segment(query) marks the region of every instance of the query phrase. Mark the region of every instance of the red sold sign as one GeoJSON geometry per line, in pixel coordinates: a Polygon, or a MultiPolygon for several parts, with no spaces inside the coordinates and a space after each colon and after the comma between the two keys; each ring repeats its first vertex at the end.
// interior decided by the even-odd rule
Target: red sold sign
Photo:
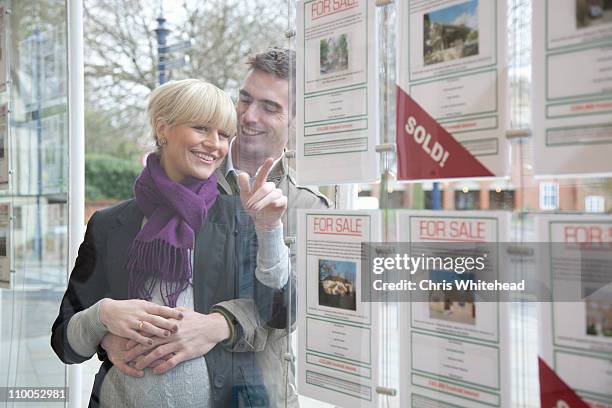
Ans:
{"type": "Polygon", "coordinates": [[[539,367],[540,389],[541,408],[589,408],[589,405],[582,400],[541,358],[538,358],[539,367]]]}
{"type": "Polygon", "coordinates": [[[397,90],[397,140],[398,180],[407,180],[477,177],[493,177],[493,173],[471,154],[445,129],[439,124],[408,95],[398,85],[397,90]]]}

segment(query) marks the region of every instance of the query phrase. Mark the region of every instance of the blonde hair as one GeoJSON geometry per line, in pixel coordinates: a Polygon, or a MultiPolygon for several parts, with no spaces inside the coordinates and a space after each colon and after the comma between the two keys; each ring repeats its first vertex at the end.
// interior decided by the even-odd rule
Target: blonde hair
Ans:
{"type": "Polygon", "coordinates": [[[185,79],[177,81],[172,81],[158,87],[150,94],[147,111],[154,141],[159,147],[159,142],[156,132],[156,126],[160,120],[170,126],[190,123],[209,126],[215,128],[229,136],[236,135],[236,113],[234,105],[229,95],[215,86],[202,80],[196,79],[185,79]]]}

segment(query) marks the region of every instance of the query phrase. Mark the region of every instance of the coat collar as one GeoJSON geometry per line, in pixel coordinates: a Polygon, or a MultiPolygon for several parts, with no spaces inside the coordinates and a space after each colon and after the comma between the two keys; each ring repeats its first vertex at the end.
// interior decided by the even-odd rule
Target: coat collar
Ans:
{"type": "Polygon", "coordinates": [[[129,247],[141,228],[142,222],[144,216],[137,204],[135,200],[130,200],[115,218],[116,225],[109,233],[107,237],[106,247],[107,255],[106,259],[109,264],[105,267],[109,272],[107,277],[110,285],[113,296],[117,299],[128,299],[128,293],[129,274],[126,268],[127,260],[127,254],[129,247]]]}
{"type": "Polygon", "coordinates": [[[126,205],[121,212],[117,215],[116,220],[119,225],[128,225],[135,224],[140,225],[142,222],[144,216],[137,203],[135,199],[131,199],[126,205]]]}
{"type": "MultiPolygon", "coordinates": [[[[271,181],[276,183],[289,173],[290,169],[288,165],[288,159],[283,152],[281,159],[276,162],[270,171],[267,181],[271,181]]],[[[226,178],[228,166],[228,159],[226,157],[220,166],[215,172],[217,179],[218,189],[224,194],[230,195],[235,194],[232,189],[226,178]]],[[[227,155],[231,154],[231,152],[227,155]]]]}

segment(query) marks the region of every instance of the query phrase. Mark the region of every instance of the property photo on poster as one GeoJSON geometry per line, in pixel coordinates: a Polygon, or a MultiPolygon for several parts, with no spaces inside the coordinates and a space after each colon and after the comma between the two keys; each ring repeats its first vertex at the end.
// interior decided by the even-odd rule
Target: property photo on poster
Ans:
{"type": "Polygon", "coordinates": [[[479,51],[478,0],[474,0],[423,14],[424,61],[425,66],[477,55],[479,51]]]}
{"type": "Polygon", "coordinates": [[[319,259],[319,305],[356,311],[356,262],[319,259]]]}
{"type": "MultiPolygon", "coordinates": [[[[470,290],[463,290],[456,289],[452,290],[433,290],[429,292],[429,318],[474,325],[476,322],[476,310],[474,300],[474,293],[470,290]]],[[[429,273],[430,281],[438,283],[447,282],[453,282],[458,279],[465,280],[474,280],[474,275],[470,273],[459,275],[452,271],[442,271],[434,270],[429,273]]]]}
{"type": "Polygon", "coordinates": [[[323,75],[338,72],[347,71],[349,68],[349,49],[348,36],[345,32],[335,37],[324,38],[320,40],[320,74],[323,75]]]}
{"type": "Polygon", "coordinates": [[[586,300],[586,322],[587,320],[586,334],[590,336],[600,336],[612,338],[612,302],[596,301],[586,300]]]}
{"type": "Polygon", "coordinates": [[[576,27],[580,29],[604,25],[612,23],[612,0],[576,0],[576,27]]]}

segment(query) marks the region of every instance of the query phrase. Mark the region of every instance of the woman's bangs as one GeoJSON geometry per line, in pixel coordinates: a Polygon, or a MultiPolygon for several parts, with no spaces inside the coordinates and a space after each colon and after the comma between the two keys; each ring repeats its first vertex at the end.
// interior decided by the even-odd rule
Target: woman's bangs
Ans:
{"type": "Polygon", "coordinates": [[[207,87],[207,89],[203,90],[197,95],[193,95],[186,96],[182,109],[177,106],[180,110],[179,116],[183,116],[177,119],[177,123],[192,123],[206,125],[215,128],[229,136],[233,136],[236,132],[236,114],[234,106],[229,96],[222,94],[221,91],[211,87],[207,87]]]}

